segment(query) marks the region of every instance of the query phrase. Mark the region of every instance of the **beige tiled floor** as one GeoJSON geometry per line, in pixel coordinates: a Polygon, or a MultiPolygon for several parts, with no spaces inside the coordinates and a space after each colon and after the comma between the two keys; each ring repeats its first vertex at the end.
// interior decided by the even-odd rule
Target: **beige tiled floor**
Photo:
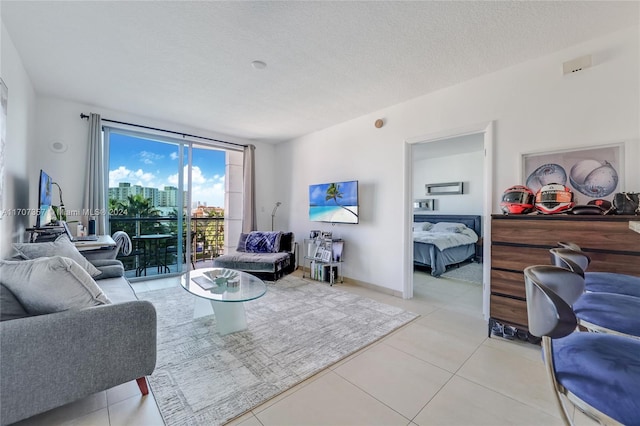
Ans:
{"type": "MultiPolygon", "coordinates": [[[[480,286],[453,280],[436,279],[418,271],[415,276],[415,298],[404,300],[355,286],[343,284],[339,288],[419,313],[420,318],[383,339],[309,379],[232,422],[241,426],[300,425],[552,425],[562,423],[553,402],[541,359],[539,347],[529,344],[487,337],[487,326],[482,317],[480,286]]],[[[163,424],[153,396],[141,397],[134,381],[24,421],[19,425],[135,425],[154,426],[163,424]]],[[[142,281],[133,285],[138,292],[176,285],[176,278],[142,281]]],[[[582,425],[592,424],[588,418],[576,415],[576,423],[582,425]]]]}

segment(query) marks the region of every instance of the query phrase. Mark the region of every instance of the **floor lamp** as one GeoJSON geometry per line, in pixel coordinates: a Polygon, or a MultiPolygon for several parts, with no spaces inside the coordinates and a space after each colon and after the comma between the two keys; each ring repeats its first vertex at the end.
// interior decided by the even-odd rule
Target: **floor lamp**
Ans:
{"type": "Polygon", "coordinates": [[[274,231],[274,222],[276,211],[278,208],[282,203],[278,201],[275,205],[272,212],[271,217],[271,231],[274,231]]]}

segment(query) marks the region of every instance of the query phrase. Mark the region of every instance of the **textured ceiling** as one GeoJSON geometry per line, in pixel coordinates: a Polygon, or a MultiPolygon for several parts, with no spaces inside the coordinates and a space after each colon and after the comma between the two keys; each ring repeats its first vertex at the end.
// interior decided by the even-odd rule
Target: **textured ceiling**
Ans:
{"type": "Polygon", "coordinates": [[[584,1],[450,2],[208,2],[160,1],[42,2],[2,0],[1,16],[38,94],[72,100],[244,138],[277,142],[300,136],[499,69],[522,62],[639,23],[639,2],[584,1]],[[254,59],[268,63],[266,69],[258,70],[249,65],[254,59]]]}

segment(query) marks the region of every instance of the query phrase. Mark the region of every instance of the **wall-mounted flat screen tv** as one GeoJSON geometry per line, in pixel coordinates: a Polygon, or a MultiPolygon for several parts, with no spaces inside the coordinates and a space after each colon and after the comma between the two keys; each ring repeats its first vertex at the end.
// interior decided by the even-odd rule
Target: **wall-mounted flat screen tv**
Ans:
{"type": "Polygon", "coordinates": [[[344,182],[339,182],[309,185],[309,217],[310,221],[357,224],[359,222],[358,199],[358,181],[348,181],[344,182]]]}
{"type": "Polygon", "coordinates": [[[38,208],[38,213],[36,221],[36,228],[44,227],[55,221],[55,213],[52,207],[52,179],[41,169],[39,179],[38,208]]]}

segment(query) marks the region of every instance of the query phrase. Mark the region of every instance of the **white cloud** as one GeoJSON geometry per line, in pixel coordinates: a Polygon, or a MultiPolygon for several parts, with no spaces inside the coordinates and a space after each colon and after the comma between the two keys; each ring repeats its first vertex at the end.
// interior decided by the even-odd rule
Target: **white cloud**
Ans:
{"type": "Polygon", "coordinates": [[[153,173],[145,172],[141,169],[136,170],[138,171],[133,172],[133,176],[135,176],[138,180],[139,184],[143,186],[149,186],[149,187],[153,186],[153,183],[155,179],[155,175],[153,173]]]}
{"type": "Polygon", "coordinates": [[[145,172],[141,169],[134,171],[128,169],[124,166],[119,166],[117,169],[109,171],[109,187],[117,187],[122,182],[127,182],[133,185],[139,185],[147,187],[154,187],[155,183],[155,176],[153,173],[145,172]]]}
{"type": "Polygon", "coordinates": [[[220,181],[221,180],[216,181],[210,180],[204,184],[192,185],[192,201],[204,203],[211,207],[224,207],[224,180],[220,181]]]}
{"type": "MultiPolygon", "coordinates": [[[[224,198],[225,176],[216,174],[208,179],[198,166],[192,168],[192,202],[198,202],[205,203],[209,206],[220,207],[224,207],[224,198]]],[[[170,175],[165,182],[161,182],[157,181],[157,174],[146,172],[142,169],[135,170],[131,170],[123,166],[121,166],[116,169],[109,171],[109,187],[117,187],[119,183],[124,182],[145,187],[155,187],[159,189],[164,189],[164,186],[178,186],[178,173],[170,175]]],[[[184,174],[185,183],[186,185],[187,168],[185,165],[184,174]]]]}
{"type": "Polygon", "coordinates": [[[170,157],[171,160],[176,160],[180,157],[179,156],[177,152],[172,152],[169,157],[170,157]]]}
{"type": "Polygon", "coordinates": [[[138,154],[142,163],[150,165],[150,164],[154,164],[154,162],[163,158],[164,158],[164,156],[159,154],[147,151],[142,151],[138,154]]]}
{"type": "MultiPolygon", "coordinates": [[[[192,169],[192,202],[198,202],[205,203],[209,206],[220,207],[224,207],[224,190],[225,176],[215,175],[211,178],[207,178],[199,167],[195,166],[192,169]]],[[[168,176],[169,185],[174,186],[178,186],[178,173],[168,176]]],[[[186,184],[188,170],[186,165],[183,172],[184,179],[186,184]]]]}
{"type": "Polygon", "coordinates": [[[127,169],[123,166],[121,166],[116,169],[109,171],[109,187],[117,187],[119,183],[125,180],[129,175],[131,171],[127,169]]]}

